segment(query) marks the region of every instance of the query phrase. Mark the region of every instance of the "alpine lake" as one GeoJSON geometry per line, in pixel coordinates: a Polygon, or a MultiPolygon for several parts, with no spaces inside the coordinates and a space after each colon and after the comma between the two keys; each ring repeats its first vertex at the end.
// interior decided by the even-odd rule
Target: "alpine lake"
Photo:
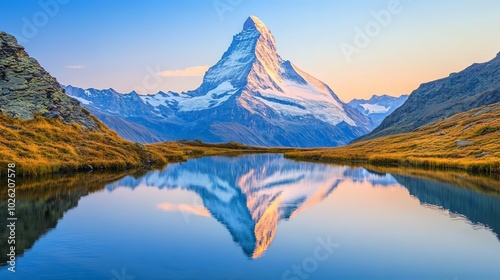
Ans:
{"type": "MultiPolygon", "coordinates": [[[[132,173],[97,173],[47,176],[29,179],[19,178],[16,189],[16,248],[15,273],[9,270],[9,229],[2,221],[0,279],[227,279],[434,279],[438,280],[500,279],[500,182],[498,178],[453,172],[414,170],[391,167],[349,166],[291,161],[278,153],[230,157],[205,157],[168,165],[161,170],[132,173]]],[[[7,217],[7,190],[1,188],[0,217],[7,217]]]]}

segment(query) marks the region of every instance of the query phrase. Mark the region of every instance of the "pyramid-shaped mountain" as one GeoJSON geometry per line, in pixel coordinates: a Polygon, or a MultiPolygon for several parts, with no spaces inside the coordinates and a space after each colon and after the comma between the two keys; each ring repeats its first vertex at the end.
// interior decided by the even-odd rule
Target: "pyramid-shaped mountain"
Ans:
{"type": "MultiPolygon", "coordinates": [[[[135,102],[128,102],[129,106],[134,109],[135,114],[131,116],[105,106],[108,102],[98,98],[99,94],[96,90],[85,90],[67,87],[68,94],[79,98],[83,104],[98,116],[111,115],[122,117],[120,125],[116,125],[111,121],[107,124],[125,137],[132,134],[122,130],[135,128],[124,127],[123,123],[128,123],[136,127],[149,128],[161,140],[198,139],[208,142],[222,142],[235,141],[253,145],[303,147],[335,146],[345,144],[354,139],[369,132],[372,128],[369,119],[359,112],[342,102],[326,84],[299,69],[289,61],[283,60],[278,54],[275,40],[269,29],[258,18],[251,16],[246,21],[241,32],[235,35],[231,44],[218,63],[213,66],[207,71],[199,88],[185,93],[162,92],[153,95],[141,96],[142,104],[135,102]],[[139,113],[135,112],[144,105],[148,106],[139,113]]],[[[126,99],[133,92],[129,94],[114,94],[113,98],[126,99]]],[[[101,119],[106,123],[106,117],[101,119]]],[[[142,141],[145,139],[130,139],[142,141]]]]}

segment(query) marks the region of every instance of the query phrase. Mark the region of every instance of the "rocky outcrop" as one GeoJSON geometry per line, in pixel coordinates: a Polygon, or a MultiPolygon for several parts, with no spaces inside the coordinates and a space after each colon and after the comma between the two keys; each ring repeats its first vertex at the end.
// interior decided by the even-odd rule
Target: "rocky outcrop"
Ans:
{"type": "Polygon", "coordinates": [[[83,107],[81,107],[78,101],[67,96],[56,79],[49,74],[35,59],[29,56],[22,46],[19,45],[14,37],[4,32],[0,32],[0,112],[8,116],[22,120],[29,120],[34,119],[35,115],[40,115],[45,117],[58,119],[64,123],[69,125],[76,123],[86,128],[93,130],[98,130],[98,124],[83,107]]]}

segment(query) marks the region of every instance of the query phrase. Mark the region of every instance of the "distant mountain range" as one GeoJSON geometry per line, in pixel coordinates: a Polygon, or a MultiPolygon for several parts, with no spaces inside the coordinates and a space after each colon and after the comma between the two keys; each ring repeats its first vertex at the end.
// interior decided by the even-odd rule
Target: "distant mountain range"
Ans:
{"type": "Polygon", "coordinates": [[[488,62],[482,63],[476,63],[458,73],[453,73],[449,77],[423,84],[417,89],[411,93],[407,101],[386,118],[376,129],[369,134],[357,139],[360,140],[372,139],[392,134],[410,132],[423,125],[447,118],[459,113],[465,112],[472,109],[493,103],[500,102],[500,52],[495,58],[488,62]]]}
{"type": "Polygon", "coordinates": [[[163,141],[168,138],[168,135],[174,135],[183,129],[180,124],[176,127],[174,123],[167,122],[167,116],[171,114],[170,109],[160,106],[157,110],[149,104],[144,102],[140,95],[135,92],[124,94],[119,93],[112,89],[103,90],[89,89],[84,89],[62,85],[67,95],[76,99],[94,115],[122,137],[135,142],[150,143],[163,141]]]}
{"type": "Polygon", "coordinates": [[[117,94],[113,89],[101,91],[91,89],[85,90],[67,86],[66,90],[67,94],[80,100],[82,104],[121,136],[134,141],[149,142],[186,139],[197,139],[207,142],[222,142],[235,141],[251,145],[301,147],[322,147],[343,145],[371,131],[374,127],[369,118],[341,101],[326,84],[299,69],[289,61],[284,60],[277,54],[275,39],[269,30],[258,18],[251,16],[246,21],[241,32],[235,35],[231,44],[218,63],[207,71],[199,88],[185,93],[163,92],[152,95],[141,96],[134,92],[127,94],[117,94]]]}
{"type": "Polygon", "coordinates": [[[373,95],[369,100],[361,99],[354,99],[347,104],[360,112],[371,120],[373,127],[379,126],[386,117],[392,113],[404,103],[408,99],[408,95],[402,95],[399,97],[395,97],[387,95],[373,95]]]}

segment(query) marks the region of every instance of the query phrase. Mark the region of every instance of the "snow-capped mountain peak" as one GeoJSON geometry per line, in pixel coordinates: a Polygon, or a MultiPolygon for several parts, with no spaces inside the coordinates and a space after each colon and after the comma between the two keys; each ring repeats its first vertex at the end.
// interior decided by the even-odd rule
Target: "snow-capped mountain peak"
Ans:
{"type": "MultiPolygon", "coordinates": [[[[276,41],[269,28],[258,17],[252,16],[244,22],[242,31],[234,36],[230,46],[217,63],[208,69],[199,88],[182,94],[176,94],[171,92],[137,97],[150,109],[150,114],[154,119],[154,124],[148,121],[137,120],[137,115],[124,110],[128,122],[139,123],[144,127],[158,126],[158,117],[164,121],[155,130],[175,135],[164,140],[197,139],[209,142],[220,142],[235,141],[252,145],[275,146],[319,147],[343,145],[368,132],[373,128],[368,118],[341,101],[329,86],[303,71],[289,61],[283,59],[278,55],[276,41]]],[[[91,97],[88,101],[101,111],[102,107],[91,97]]],[[[85,100],[88,96],[73,94],[85,100]]],[[[122,100],[126,96],[112,95],[122,100]]],[[[113,110],[122,112],[123,106],[117,106],[119,110],[113,110]]]]}
{"type": "MultiPolygon", "coordinates": [[[[246,33],[252,33],[255,35],[259,34],[260,35],[252,38],[257,38],[257,45],[260,45],[265,48],[270,48],[265,53],[276,54],[276,44],[275,39],[270,30],[260,19],[255,16],[250,16],[246,21],[243,26],[243,31],[239,34],[246,33]]],[[[258,52],[256,48],[256,54],[258,52]]]]}
{"type": "MultiPolygon", "coordinates": [[[[229,81],[236,87],[241,88],[247,84],[247,78],[251,70],[258,72],[264,71],[269,75],[277,78],[278,67],[278,58],[275,40],[269,29],[265,26],[263,22],[254,16],[250,16],[243,26],[243,30],[233,37],[233,41],[228,49],[223,55],[219,62],[208,70],[204,77],[203,83],[199,90],[206,91],[210,91],[219,84],[229,81]]],[[[275,83],[265,78],[262,83],[275,83]]]]}
{"type": "MultiPolygon", "coordinates": [[[[241,32],[234,36],[232,44],[218,63],[207,71],[203,83],[194,95],[199,96],[205,96],[222,84],[229,83],[234,87],[223,96],[227,97],[237,94],[236,101],[239,106],[254,114],[264,114],[268,109],[285,118],[297,117],[306,118],[316,115],[321,120],[332,125],[336,125],[342,122],[355,127],[359,124],[347,113],[344,105],[327,85],[301,70],[289,61],[284,60],[278,55],[276,42],[271,32],[263,22],[255,16],[250,16],[244,24],[241,32]],[[241,92],[236,92],[232,89],[239,89],[241,92]]],[[[218,99],[211,102],[214,107],[222,104],[218,99]]]]}
{"type": "Polygon", "coordinates": [[[243,26],[243,29],[257,29],[259,32],[264,33],[270,33],[270,31],[264,23],[257,17],[253,15],[246,20],[243,26]]]}

